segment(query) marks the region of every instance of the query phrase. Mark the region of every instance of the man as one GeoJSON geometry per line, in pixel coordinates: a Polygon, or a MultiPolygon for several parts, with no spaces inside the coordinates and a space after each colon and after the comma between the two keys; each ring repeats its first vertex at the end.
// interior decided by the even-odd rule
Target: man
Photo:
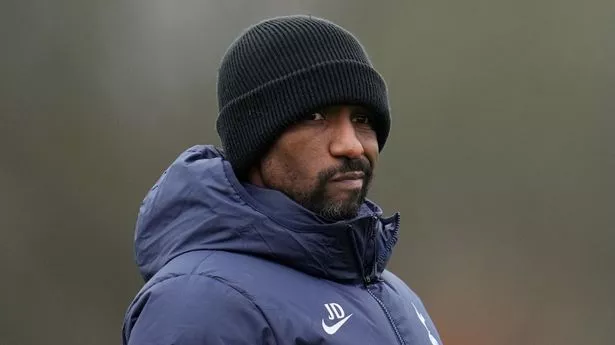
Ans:
{"type": "Polygon", "coordinates": [[[325,19],[303,16],[270,18],[247,29],[229,48],[221,63],[218,79],[219,112],[217,127],[224,150],[209,146],[196,146],[184,152],[163,174],[141,204],[136,231],[136,261],[146,282],[126,313],[122,341],[128,345],[308,344],[381,344],[434,345],[442,342],[420,299],[398,278],[385,268],[398,237],[399,214],[385,219],[379,206],[365,199],[379,154],[389,134],[390,118],[386,86],[354,35],[325,19]]]}

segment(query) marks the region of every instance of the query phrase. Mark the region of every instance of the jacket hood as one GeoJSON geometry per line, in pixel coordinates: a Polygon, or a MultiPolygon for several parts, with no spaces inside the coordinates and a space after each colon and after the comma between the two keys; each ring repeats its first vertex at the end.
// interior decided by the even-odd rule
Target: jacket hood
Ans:
{"type": "Polygon", "coordinates": [[[197,250],[217,250],[234,252],[266,258],[315,276],[338,281],[374,280],[385,268],[398,237],[399,213],[383,219],[381,208],[367,199],[356,218],[347,221],[327,222],[278,191],[241,183],[236,177],[231,166],[220,150],[210,145],[197,145],[183,152],[165,171],[148,193],[142,203],[137,220],[135,236],[135,256],[141,275],[147,281],[169,261],[182,253],[197,250]]]}

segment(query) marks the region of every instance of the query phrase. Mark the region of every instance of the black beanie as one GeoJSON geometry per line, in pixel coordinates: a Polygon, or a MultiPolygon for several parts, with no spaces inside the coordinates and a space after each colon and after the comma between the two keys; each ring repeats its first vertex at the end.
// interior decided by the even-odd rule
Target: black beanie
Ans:
{"type": "Polygon", "coordinates": [[[373,125],[376,132],[380,151],[384,147],[390,128],[390,116],[386,85],[383,79],[373,67],[364,48],[352,34],[343,28],[327,20],[310,16],[295,15],[268,19],[250,27],[233,42],[222,59],[218,74],[217,86],[219,113],[216,125],[226,157],[238,175],[244,176],[250,167],[262,157],[284,130],[312,112],[326,106],[348,104],[366,106],[373,114],[373,125]]]}

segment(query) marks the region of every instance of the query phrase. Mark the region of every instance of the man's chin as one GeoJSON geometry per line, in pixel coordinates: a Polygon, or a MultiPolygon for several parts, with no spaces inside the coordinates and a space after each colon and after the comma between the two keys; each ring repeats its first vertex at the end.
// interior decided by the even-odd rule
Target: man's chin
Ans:
{"type": "Polygon", "coordinates": [[[321,216],[328,220],[335,221],[347,220],[354,218],[358,215],[359,210],[365,199],[366,187],[358,188],[344,189],[334,188],[330,185],[326,185],[324,190],[321,190],[321,193],[313,193],[310,202],[302,203],[304,207],[321,216]]]}
{"type": "Polygon", "coordinates": [[[345,220],[353,218],[357,216],[362,203],[362,202],[357,195],[352,198],[346,198],[342,200],[332,201],[328,203],[321,211],[321,215],[327,218],[334,220],[345,220]]]}
{"type": "Polygon", "coordinates": [[[349,220],[355,218],[358,214],[358,208],[327,208],[321,212],[321,216],[332,221],[340,221],[349,220]]]}

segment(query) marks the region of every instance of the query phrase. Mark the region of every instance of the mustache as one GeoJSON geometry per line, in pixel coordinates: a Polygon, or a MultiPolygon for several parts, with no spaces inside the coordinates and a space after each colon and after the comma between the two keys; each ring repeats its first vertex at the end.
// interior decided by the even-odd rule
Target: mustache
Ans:
{"type": "Polygon", "coordinates": [[[335,175],[339,173],[355,172],[358,171],[363,173],[365,177],[364,180],[369,181],[372,175],[372,167],[370,162],[366,159],[359,158],[351,159],[347,158],[343,158],[341,166],[336,167],[332,167],[327,169],[323,171],[319,174],[319,180],[324,182],[329,180],[335,175]]]}

